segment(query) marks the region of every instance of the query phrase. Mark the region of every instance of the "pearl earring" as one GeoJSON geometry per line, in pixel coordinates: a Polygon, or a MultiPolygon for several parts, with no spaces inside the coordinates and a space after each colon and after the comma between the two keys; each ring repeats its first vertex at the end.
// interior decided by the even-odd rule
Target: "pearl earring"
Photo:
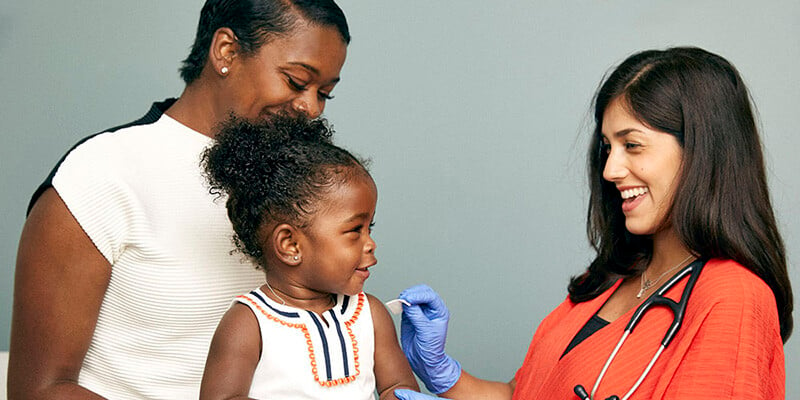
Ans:
{"type": "Polygon", "coordinates": [[[295,256],[292,258],[296,261],[300,260],[299,259],[299,256],[295,256]]]}
{"type": "Polygon", "coordinates": [[[225,67],[225,66],[220,69],[220,73],[223,75],[226,75],[229,71],[228,67],[225,67]]]}

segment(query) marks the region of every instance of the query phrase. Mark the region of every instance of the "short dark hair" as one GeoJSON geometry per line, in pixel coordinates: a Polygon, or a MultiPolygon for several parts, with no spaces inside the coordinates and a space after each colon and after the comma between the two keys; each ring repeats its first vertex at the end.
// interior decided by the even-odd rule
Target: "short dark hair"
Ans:
{"type": "Polygon", "coordinates": [[[230,28],[235,34],[244,55],[248,55],[258,50],[272,38],[290,32],[300,19],[316,25],[336,27],[344,42],[349,44],[351,38],[344,13],[333,0],[207,0],[201,11],[196,36],[189,55],[182,63],[180,70],[181,77],[187,85],[191,83],[199,77],[208,59],[209,50],[214,33],[219,29],[225,27],[230,28]]]}
{"type": "Polygon", "coordinates": [[[621,208],[622,200],[614,184],[602,178],[608,155],[602,150],[602,127],[604,113],[611,102],[618,99],[640,121],[651,128],[674,135],[683,149],[682,166],[672,205],[667,217],[682,241],[696,255],[734,260],[753,272],[769,285],[777,303],[781,335],[785,343],[791,333],[793,297],[787,269],[785,249],[776,224],[767,185],[762,149],[748,91],[737,70],[723,57],[695,47],[677,47],[664,50],[650,50],[634,54],[621,63],[605,80],[595,97],[594,112],[595,126],[588,155],[588,171],[591,192],[587,220],[587,234],[597,255],[585,273],[572,279],[569,286],[570,298],[577,302],[592,299],[611,286],[617,277],[639,274],[652,256],[652,237],[631,234],[627,230],[621,208]]]}
{"type": "Polygon", "coordinates": [[[235,232],[234,242],[239,250],[254,260],[261,268],[267,268],[262,249],[263,240],[260,236],[261,227],[265,224],[289,223],[299,228],[306,227],[312,214],[318,210],[318,201],[332,188],[357,177],[370,177],[365,167],[366,162],[332,143],[333,131],[325,119],[320,118],[312,120],[299,116],[276,115],[264,122],[255,123],[233,116],[222,124],[214,145],[203,152],[202,162],[211,193],[217,195],[227,195],[227,211],[235,232]]]}

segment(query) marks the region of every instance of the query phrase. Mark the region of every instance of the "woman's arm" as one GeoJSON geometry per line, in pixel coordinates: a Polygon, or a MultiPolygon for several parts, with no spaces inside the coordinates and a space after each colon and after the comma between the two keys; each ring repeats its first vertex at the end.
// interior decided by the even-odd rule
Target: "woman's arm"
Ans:
{"type": "Polygon", "coordinates": [[[516,382],[514,379],[507,383],[483,380],[475,377],[462,370],[461,376],[455,385],[449,390],[438,395],[445,398],[464,400],[507,400],[512,398],[513,393],[516,382]]]}
{"type": "MultiPolygon", "coordinates": [[[[477,378],[462,370],[461,378],[458,381],[449,391],[439,394],[441,398],[460,400],[504,400],[511,399],[516,382],[513,380],[507,383],[488,381],[477,378]]],[[[434,397],[406,390],[400,390],[396,392],[397,398],[401,400],[431,400],[435,399],[434,397]]]]}
{"type": "Polygon", "coordinates": [[[92,338],[103,299],[110,280],[111,266],[81,228],[53,188],[44,192],[36,202],[25,223],[20,240],[16,265],[8,376],[8,399],[97,399],[101,397],[79,386],[77,382],[84,358],[92,338]]]}
{"type": "MultiPolygon", "coordinates": [[[[488,381],[474,377],[461,369],[461,365],[445,353],[445,345],[449,311],[440,296],[427,285],[418,285],[405,290],[399,297],[409,302],[410,306],[405,306],[402,322],[402,338],[403,350],[416,374],[423,380],[429,390],[445,398],[462,399],[511,399],[515,384],[514,380],[508,383],[488,381]]],[[[425,399],[414,394],[398,393],[398,397],[404,399],[425,399]]]]}
{"type": "Polygon", "coordinates": [[[200,389],[200,399],[248,399],[253,376],[259,361],[262,347],[260,329],[256,318],[248,307],[242,304],[235,303],[226,313],[221,320],[212,340],[200,389]]]}
{"type": "Polygon", "coordinates": [[[367,295],[369,302],[374,329],[375,343],[375,364],[374,371],[376,379],[376,387],[381,400],[388,399],[395,399],[394,390],[400,388],[409,388],[415,390],[419,390],[416,380],[410,367],[399,345],[392,319],[380,300],[371,295],[367,295]]]}

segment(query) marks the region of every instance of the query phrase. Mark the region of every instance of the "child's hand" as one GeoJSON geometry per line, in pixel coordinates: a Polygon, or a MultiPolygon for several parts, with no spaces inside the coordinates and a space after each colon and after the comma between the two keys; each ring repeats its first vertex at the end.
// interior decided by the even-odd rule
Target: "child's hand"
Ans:
{"type": "MultiPolygon", "coordinates": [[[[433,289],[426,285],[418,285],[405,290],[400,294],[399,298],[407,301],[411,306],[403,306],[404,310],[401,323],[401,342],[403,350],[413,370],[425,384],[429,391],[436,394],[442,393],[450,389],[458,380],[461,374],[461,365],[445,353],[445,345],[449,316],[449,312],[443,301],[433,289]]],[[[423,399],[427,397],[408,397],[412,399],[423,399]]]]}
{"type": "Polygon", "coordinates": [[[401,400],[433,400],[440,399],[434,397],[416,392],[411,390],[405,389],[398,389],[393,392],[397,398],[401,400]]]}

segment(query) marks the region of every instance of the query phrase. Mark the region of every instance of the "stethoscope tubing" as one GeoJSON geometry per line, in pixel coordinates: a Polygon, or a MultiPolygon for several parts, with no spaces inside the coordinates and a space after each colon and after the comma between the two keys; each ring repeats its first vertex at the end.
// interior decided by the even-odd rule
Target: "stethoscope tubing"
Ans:
{"type": "MultiPolygon", "coordinates": [[[[641,304],[637,308],[626,326],[622,336],[604,365],[591,391],[591,395],[587,395],[585,391],[581,385],[576,386],[575,391],[582,400],[590,400],[595,399],[595,394],[611,363],[616,356],[623,344],[630,335],[647,310],[654,306],[666,306],[673,312],[673,321],[667,330],[661,344],[645,369],[631,388],[621,400],[628,400],[646,377],[664,350],[676,335],[682,323],[688,301],[699,275],[705,264],[706,260],[698,259],[682,269],[664,284],[641,304]],[[688,274],[691,274],[683,290],[679,303],[663,295],[688,274]]],[[[616,395],[609,398],[618,398],[616,395]]]]}
{"type": "Polygon", "coordinates": [[[601,381],[610,365],[612,361],[615,357],[622,345],[630,334],[632,332],[626,328],[626,329],[612,352],[603,367],[592,389],[590,398],[593,399],[601,381]]]}

